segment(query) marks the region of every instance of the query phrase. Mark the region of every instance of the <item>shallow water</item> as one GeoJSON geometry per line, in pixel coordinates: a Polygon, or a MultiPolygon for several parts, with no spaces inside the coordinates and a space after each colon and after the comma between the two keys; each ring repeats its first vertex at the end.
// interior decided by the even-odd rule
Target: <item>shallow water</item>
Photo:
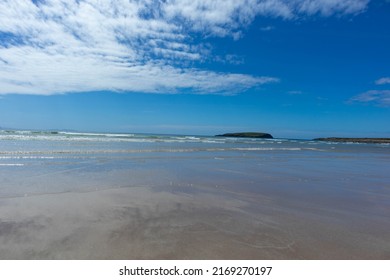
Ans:
{"type": "Polygon", "coordinates": [[[327,143],[310,141],[278,139],[270,140],[164,135],[108,134],[93,134],[61,132],[0,131],[0,258],[7,259],[249,259],[390,259],[390,145],[380,144],[327,143]]]}

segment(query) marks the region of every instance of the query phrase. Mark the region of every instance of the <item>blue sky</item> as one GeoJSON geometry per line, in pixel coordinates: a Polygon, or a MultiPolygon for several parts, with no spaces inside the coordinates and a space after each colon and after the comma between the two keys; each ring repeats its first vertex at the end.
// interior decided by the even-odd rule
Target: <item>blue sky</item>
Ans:
{"type": "Polygon", "coordinates": [[[70,1],[60,0],[10,1],[0,0],[0,127],[32,129],[69,129],[87,131],[192,134],[208,135],[237,131],[262,131],[271,133],[276,137],[309,138],[325,136],[390,137],[390,1],[348,0],[182,0],[108,1],[88,0],[70,1]]]}

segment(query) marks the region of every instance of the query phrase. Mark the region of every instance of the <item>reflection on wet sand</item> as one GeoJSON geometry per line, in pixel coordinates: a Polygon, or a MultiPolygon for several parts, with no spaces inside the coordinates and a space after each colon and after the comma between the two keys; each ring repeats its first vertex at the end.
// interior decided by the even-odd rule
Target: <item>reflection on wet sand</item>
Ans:
{"type": "Polygon", "coordinates": [[[4,259],[313,259],[322,259],[389,258],[390,246],[389,238],[386,232],[389,228],[389,222],[383,216],[373,220],[344,210],[337,213],[316,208],[315,204],[287,205],[282,200],[254,193],[234,193],[216,188],[208,190],[203,188],[187,191],[188,187],[179,187],[165,186],[160,188],[154,187],[138,187],[120,188],[80,193],[45,194],[27,197],[1,199],[0,204],[1,215],[0,226],[0,256],[4,259]]]}

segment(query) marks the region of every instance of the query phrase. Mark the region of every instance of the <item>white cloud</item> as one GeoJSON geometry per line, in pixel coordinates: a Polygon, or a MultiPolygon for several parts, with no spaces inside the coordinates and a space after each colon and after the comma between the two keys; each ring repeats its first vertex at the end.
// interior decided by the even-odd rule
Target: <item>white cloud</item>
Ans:
{"type": "Polygon", "coordinates": [[[302,1],[272,0],[169,0],[165,1],[153,0],[34,0],[1,0],[0,8],[0,94],[52,94],[100,90],[133,91],[157,93],[177,93],[183,91],[195,93],[213,93],[230,94],[267,83],[276,82],[276,78],[227,73],[221,73],[193,68],[194,63],[202,63],[210,54],[209,49],[190,36],[198,31],[203,36],[228,36],[239,40],[245,26],[249,25],[256,16],[272,16],[291,19],[301,15],[312,15],[353,14],[363,11],[367,4],[368,0],[306,0],[302,1]]]}
{"type": "Polygon", "coordinates": [[[390,90],[372,90],[365,92],[358,95],[350,99],[350,102],[358,102],[372,104],[379,106],[385,107],[389,107],[390,105],[390,90]]]}
{"type": "Polygon", "coordinates": [[[301,95],[304,93],[302,91],[298,90],[293,90],[286,92],[290,95],[301,95]]]}
{"type": "Polygon", "coordinates": [[[301,15],[313,15],[330,16],[336,14],[342,15],[349,14],[355,14],[364,11],[367,5],[370,0],[167,0],[165,5],[162,8],[168,19],[184,19],[192,29],[221,36],[225,36],[240,33],[240,29],[244,26],[250,24],[256,16],[267,16],[280,17],[286,19],[290,19],[298,17],[301,15]]]}
{"type": "Polygon", "coordinates": [[[273,30],[276,28],[273,26],[265,26],[260,28],[261,31],[266,31],[264,32],[273,30]]]}
{"type": "Polygon", "coordinates": [[[375,81],[375,84],[380,85],[390,84],[390,77],[384,77],[382,78],[381,78],[375,81]]]}
{"type": "Polygon", "coordinates": [[[309,15],[319,14],[323,16],[328,16],[336,14],[355,14],[364,11],[368,4],[369,0],[345,0],[341,1],[337,0],[304,0],[302,1],[296,0],[298,11],[309,15]]]}

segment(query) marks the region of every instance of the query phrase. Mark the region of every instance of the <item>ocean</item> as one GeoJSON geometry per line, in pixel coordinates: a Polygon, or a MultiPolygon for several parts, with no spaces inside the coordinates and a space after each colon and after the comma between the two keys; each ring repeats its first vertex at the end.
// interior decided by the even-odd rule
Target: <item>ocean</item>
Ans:
{"type": "Polygon", "coordinates": [[[377,144],[341,143],[287,139],[260,139],[173,135],[86,133],[78,132],[1,130],[0,135],[0,259],[390,259],[390,144],[377,144]]]}

